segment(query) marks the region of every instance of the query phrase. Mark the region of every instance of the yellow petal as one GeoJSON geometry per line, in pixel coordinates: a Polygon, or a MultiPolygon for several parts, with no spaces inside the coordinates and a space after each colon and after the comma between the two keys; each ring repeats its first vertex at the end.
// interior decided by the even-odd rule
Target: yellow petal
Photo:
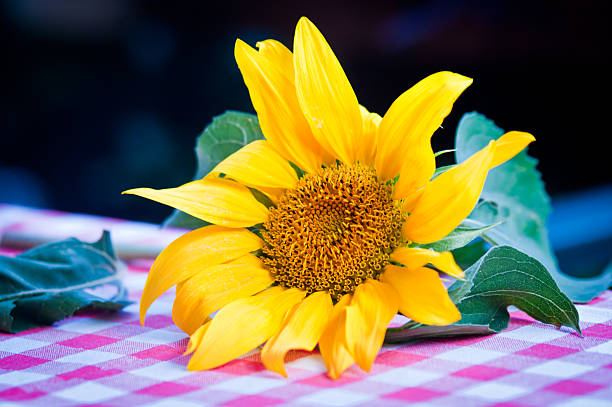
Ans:
{"type": "Polygon", "coordinates": [[[453,168],[441,174],[427,185],[407,219],[403,227],[403,235],[410,240],[419,243],[431,243],[444,237],[457,227],[469,214],[475,206],[481,193],[489,169],[510,159],[519,152],[534,139],[530,134],[519,132],[510,132],[505,134],[496,141],[492,141],[484,148],[453,168]]]}
{"type": "Polygon", "coordinates": [[[447,291],[441,281],[437,272],[428,268],[409,269],[388,264],[382,276],[382,280],[393,286],[399,295],[399,309],[401,313],[417,322],[429,325],[446,325],[458,321],[461,317],[460,313],[449,297],[447,291]]]}
{"type": "Polygon", "coordinates": [[[206,332],[210,326],[212,320],[209,318],[207,318],[205,323],[201,326],[194,332],[190,336],[187,348],[183,354],[183,356],[193,353],[197,348],[201,342],[206,332]]]}
{"type": "Polygon", "coordinates": [[[255,50],[240,40],[236,40],[235,57],[249,91],[253,105],[258,115],[259,122],[264,136],[282,156],[308,172],[314,172],[320,167],[324,160],[324,152],[313,136],[309,126],[301,110],[298,102],[294,84],[287,76],[285,64],[278,65],[276,56],[272,58],[268,58],[263,54],[255,50]]]}
{"type": "Polygon", "coordinates": [[[285,193],[286,189],[284,188],[275,188],[261,187],[257,187],[256,189],[267,196],[274,204],[277,204],[281,196],[285,193]]]}
{"type": "Polygon", "coordinates": [[[429,146],[421,149],[420,153],[416,153],[405,160],[406,166],[402,166],[401,173],[393,187],[392,198],[398,200],[408,198],[408,200],[413,200],[420,195],[424,188],[435,173],[435,159],[428,158],[429,154],[433,158],[433,152],[429,146]]]}
{"type": "Polygon", "coordinates": [[[354,363],[354,359],[347,350],[345,346],[346,309],[352,300],[352,295],[348,294],[342,297],[334,307],[330,318],[319,340],[319,349],[322,357],[327,368],[329,377],[336,379],[349,367],[354,363]]]}
{"type": "Polygon", "coordinates": [[[456,263],[451,252],[445,252],[439,253],[431,250],[420,248],[398,248],[391,254],[391,258],[395,261],[404,265],[409,269],[417,269],[430,263],[440,270],[449,275],[460,278],[464,278],[464,273],[456,263]]]}
{"type": "Polygon", "coordinates": [[[360,105],[360,110],[362,115],[363,127],[363,133],[362,142],[360,143],[357,159],[362,163],[368,165],[373,165],[376,154],[377,142],[377,136],[378,128],[382,119],[380,115],[370,112],[364,107],[360,105]]]}
{"type": "Polygon", "coordinates": [[[499,139],[495,141],[496,147],[494,156],[489,168],[493,168],[507,161],[515,156],[532,142],[535,141],[535,137],[528,133],[515,131],[511,131],[501,136],[499,139]]]}
{"type": "Polygon", "coordinates": [[[407,159],[406,162],[410,164],[405,167],[402,167],[402,174],[404,174],[404,179],[401,175],[393,187],[392,199],[403,199],[408,197],[409,199],[417,194],[433,175],[435,171],[435,162],[427,159],[423,159],[430,151],[425,152],[425,148],[422,155],[416,155],[407,159]]]}
{"type": "Polygon", "coordinates": [[[346,346],[359,366],[365,371],[369,371],[374,360],[383,343],[387,326],[398,310],[398,295],[395,289],[389,284],[369,279],[363,284],[359,285],[355,291],[350,305],[346,311],[346,346]]]}
{"type": "Polygon", "coordinates": [[[412,241],[420,243],[430,243],[438,240],[449,234],[462,220],[466,218],[474,207],[482,190],[488,170],[495,152],[495,142],[490,142],[488,146],[457,166],[441,174],[428,184],[413,210],[408,217],[403,227],[403,235],[412,241]]]}
{"type": "MultiPolygon", "coordinates": [[[[414,191],[409,193],[401,198],[401,207],[404,213],[411,213],[422,194],[425,190],[427,183],[424,186],[414,191]]],[[[402,195],[406,191],[401,191],[402,193],[393,194],[392,198],[397,199],[396,195],[402,195]]]]}
{"type": "Polygon", "coordinates": [[[282,157],[271,147],[270,143],[264,140],[257,140],[248,144],[229,156],[216,166],[210,173],[211,176],[215,176],[221,173],[245,185],[253,187],[284,188],[293,188],[297,182],[297,175],[286,159],[282,157]]]}
{"type": "Polygon", "coordinates": [[[261,239],[246,229],[234,229],[215,225],[211,225],[186,233],[167,246],[156,259],[149,272],[141,298],[140,307],[140,320],[143,325],[146,312],[154,300],[171,287],[209,266],[218,264],[235,259],[262,247],[261,239]]]}
{"type": "Polygon", "coordinates": [[[402,197],[424,185],[433,175],[435,171],[435,160],[430,142],[432,135],[440,126],[443,120],[450,112],[455,101],[464,90],[472,83],[472,79],[450,72],[440,72],[429,76],[418,83],[397,98],[384,116],[380,125],[378,135],[378,145],[376,159],[376,167],[379,178],[386,180],[401,174],[399,179],[395,186],[395,197],[402,197]]]}
{"type": "Polygon", "coordinates": [[[286,290],[280,287],[274,287],[255,296],[237,300],[222,308],[213,319],[210,326],[188,365],[188,370],[204,370],[220,366],[248,352],[268,339],[279,330],[286,312],[303,298],[305,293],[294,288],[286,290]]]}
{"type": "Polygon", "coordinates": [[[234,300],[251,296],[269,287],[275,281],[268,271],[264,268],[263,263],[255,256],[250,253],[242,257],[227,263],[206,267],[178,285],[172,312],[173,321],[178,327],[188,334],[192,334],[205,320],[211,314],[234,300]]]}
{"type": "Polygon", "coordinates": [[[303,112],[317,141],[329,152],[348,165],[356,161],[362,137],[362,119],[357,98],[339,62],[321,33],[307,18],[302,17],[297,24],[294,41],[295,84],[299,102],[303,112]]]}
{"type": "Polygon", "coordinates": [[[205,178],[200,180],[193,181],[176,188],[156,190],[148,188],[137,188],[126,191],[122,194],[132,194],[147,198],[178,209],[195,217],[214,224],[230,227],[246,227],[265,222],[269,213],[266,207],[256,200],[248,189],[239,183],[230,180],[218,178],[205,178]]]}
{"type": "Polygon", "coordinates": [[[284,366],[284,358],[287,352],[292,349],[302,349],[310,351],[314,349],[321,335],[329,320],[333,306],[330,295],[326,292],[315,292],[302,301],[300,304],[296,305],[286,319],[281,330],[269,340],[268,340],[261,353],[261,357],[266,368],[287,377],[284,366]]]}
{"type": "Polygon", "coordinates": [[[275,66],[287,79],[294,83],[295,79],[293,60],[293,55],[291,51],[281,43],[275,40],[267,40],[256,43],[256,46],[262,56],[271,62],[271,65],[275,66]]]}

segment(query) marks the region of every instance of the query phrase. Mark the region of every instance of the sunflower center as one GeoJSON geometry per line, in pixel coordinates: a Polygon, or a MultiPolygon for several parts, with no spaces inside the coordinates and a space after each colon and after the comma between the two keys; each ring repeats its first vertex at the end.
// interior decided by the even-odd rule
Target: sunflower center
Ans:
{"type": "Polygon", "coordinates": [[[265,243],[263,249],[263,261],[280,285],[289,288],[294,287],[310,292],[327,290],[335,301],[343,295],[351,292],[368,278],[376,279],[389,262],[391,253],[399,243],[404,217],[391,196],[391,187],[379,181],[374,170],[360,165],[350,166],[340,166],[325,168],[301,178],[295,189],[287,191],[280,199],[276,207],[272,209],[262,231],[265,243]]]}

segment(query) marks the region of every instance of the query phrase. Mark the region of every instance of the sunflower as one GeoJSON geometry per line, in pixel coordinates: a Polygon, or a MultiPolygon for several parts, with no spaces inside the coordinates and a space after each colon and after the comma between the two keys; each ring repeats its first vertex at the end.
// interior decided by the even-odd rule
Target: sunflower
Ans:
{"type": "Polygon", "coordinates": [[[429,140],[450,111],[455,101],[473,80],[448,71],[430,75],[399,96],[382,117],[361,106],[341,66],[321,32],[305,17],[297,23],[293,52],[275,40],[260,41],[255,49],[237,39],[234,55],[250,94],[265,140],[253,141],[225,159],[202,179],[174,188],[158,190],[139,188],[126,191],[176,208],[212,224],[186,233],[163,250],[149,272],[140,305],[141,324],[151,303],[171,286],[177,286],[172,315],[177,326],[191,336],[187,351],[193,353],[187,369],[200,370],[220,366],[264,343],[260,358],[266,367],[285,376],[284,357],[290,349],[314,350],[317,343],[330,377],[336,378],[354,362],[368,372],[382,344],[387,326],[398,311],[416,322],[432,325],[448,325],[462,318],[439,278],[438,270],[460,279],[464,274],[450,255],[413,246],[438,241],[456,228],[475,206],[489,170],[513,157],[534,139],[530,134],[510,131],[455,167],[435,176],[435,157],[429,140]]]}

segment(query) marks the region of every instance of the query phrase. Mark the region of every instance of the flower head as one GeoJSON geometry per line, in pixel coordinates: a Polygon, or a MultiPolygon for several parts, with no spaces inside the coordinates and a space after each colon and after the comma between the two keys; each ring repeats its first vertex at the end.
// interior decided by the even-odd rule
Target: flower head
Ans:
{"type": "Polygon", "coordinates": [[[194,370],[215,368],[263,344],[262,361],[270,369],[285,375],[284,357],[290,349],[313,350],[317,343],[330,376],[336,378],[353,363],[368,371],[383,341],[387,325],[398,311],[423,324],[446,325],[461,318],[433,267],[455,277],[464,276],[451,254],[410,247],[411,243],[431,243],[448,235],[470,212],[476,204],[489,170],[513,157],[535,138],[526,133],[509,132],[462,163],[434,178],[435,160],[429,139],[450,111],[455,100],[473,81],[450,71],[432,74],[401,95],[382,117],[360,106],[345,73],[322,35],[310,21],[303,17],[297,25],[293,53],[277,41],[267,40],[257,44],[257,51],[238,39],[234,51],[250,95],[266,140],[252,142],[225,159],[204,178],[176,188],[157,190],[142,188],[127,191],[171,206],[214,224],[189,232],[170,244],[158,257],[150,270],[141,301],[141,323],[151,302],[173,285],[178,285],[172,315],[176,324],[191,336],[188,352],[194,352],[188,367],[194,370]],[[251,191],[263,192],[273,204],[266,207],[251,191]]]}

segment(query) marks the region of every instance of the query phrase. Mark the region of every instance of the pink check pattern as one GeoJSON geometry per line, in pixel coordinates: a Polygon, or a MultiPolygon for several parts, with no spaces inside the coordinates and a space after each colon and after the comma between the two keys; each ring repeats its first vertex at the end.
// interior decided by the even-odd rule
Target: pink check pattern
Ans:
{"type": "MultiPolygon", "coordinates": [[[[168,292],[152,305],[144,327],[138,323],[138,302],[150,260],[132,260],[125,282],[135,303],[122,312],[111,314],[83,314],[60,322],[51,327],[35,329],[15,335],[0,334],[0,406],[122,406],[186,407],[205,406],[406,406],[503,406],[612,407],[612,292],[608,291],[587,305],[578,305],[584,338],[564,328],[559,329],[539,323],[519,311],[513,312],[509,329],[500,334],[489,336],[427,341],[383,347],[369,375],[352,366],[337,382],[327,378],[319,352],[293,352],[288,355],[286,379],[264,369],[256,351],[211,371],[190,372],[185,369],[189,357],[183,356],[188,337],[173,325],[170,314],[174,292],[168,292]]],[[[92,225],[103,227],[116,224],[116,220],[4,206],[0,206],[0,233],[9,231],[47,229],[49,224],[61,221],[63,233],[80,237],[78,230],[91,230],[92,225]],[[25,216],[13,216],[18,212],[25,216]]],[[[141,234],[127,233],[133,244],[160,244],[173,237],[163,230],[149,229],[141,234]]],[[[14,254],[18,251],[4,247],[1,254],[14,254]]],[[[122,228],[129,232],[129,222],[122,222],[122,228]]],[[[134,230],[144,231],[142,224],[136,224],[134,230]]]]}

